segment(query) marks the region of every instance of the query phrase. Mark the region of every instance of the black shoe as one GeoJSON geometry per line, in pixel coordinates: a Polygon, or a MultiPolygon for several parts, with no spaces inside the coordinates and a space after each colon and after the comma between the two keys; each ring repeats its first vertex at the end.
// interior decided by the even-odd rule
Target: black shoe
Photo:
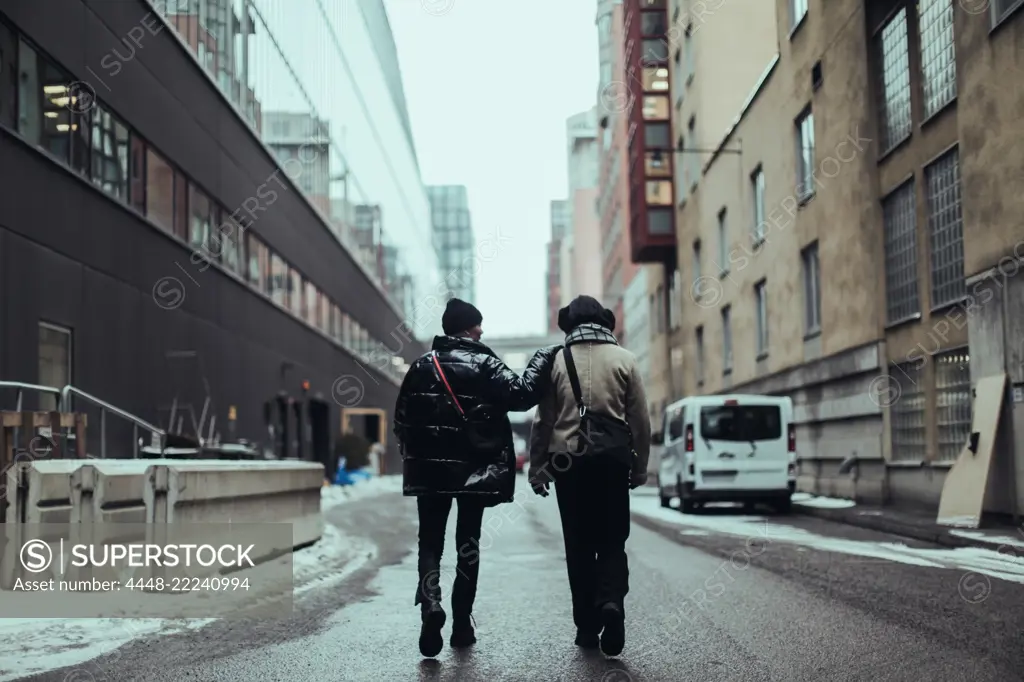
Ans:
{"type": "Polygon", "coordinates": [[[577,629],[575,645],[585,649],[597,649],[599,646],[599,635],[596,633],[577,629]]]}
{"type": "Polygon", "coordinates": [[[449,645],[453,648],[466,648],[471,646],[476,643],[475,631],[473,623],[472,616],[463,617],[458,615],[453,621],[453,627],[449,645]]]}
{"type": "Polygon", "coordinates": [[[446,615],[439,603],[434,603],[423,609],[421,631],[419,641],[419,647],[422,655],[429,658],[436,657],[441,651],[443,647],[443,639],[441,631],[446,621],[446,615]]]}
{"type": "Polygon", "coordinates": [[[624,629],[624,614],[621,608],[613,603],[607,603],[602,608],[600,613],[603,629],[600,639],[601,650],[608,656],[617,656],[623,651],[625,634],[624,629]]]}

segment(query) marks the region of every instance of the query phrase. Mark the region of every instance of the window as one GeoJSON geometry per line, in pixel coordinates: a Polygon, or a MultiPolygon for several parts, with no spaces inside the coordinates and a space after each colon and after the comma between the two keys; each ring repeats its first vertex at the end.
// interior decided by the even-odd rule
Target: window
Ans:
{"type": "Polygon", "coordinates": [[[19,49],[19,59],[18,132],[28,141],[41,147],[63,162],[68,164],[70,157],[72,124],[69,106],[71,101],[68,84],[73,80],[22,40],[19,49]]]}
{"type": "Polygon", "coordinates": [[[668,424],[668,441],[670,442],[682,439],[684,435],[684,424],[683,411],[682,407],[677,407],[666,414],[666,420],[668,424]]]}
{"type": "Polygon", "coordinates": [[[173,182],[174,190],[174,226],[173,233],[184,241],[188,240],[190,218],[188,210],[189,192],[189,183],[186,177],[179,171],[175,169],[173,182]]]}
{"type": "Polygon", "coordinates": [[[680,271],[677,269],[672,272],[671,277],[669,300],[669,329],[672,330],[678,329],[680,325],[680,318],[681,302],[679,294],[679,290],[681,275],[680,271]]]}
{"type": "Polygon", "coordinates": [[[674,215],[674,208],[652,208],[648,209],[647,215],[648,221],[648,233],[651,235],[671,235],[675,232],[673,223],[674,215]]]}
{"type": "Polygon", "coordinates": [[[768,318],[766,284],[765,279],[757,283],[754,288],[756,311],[757,353],[758,357],[768,354],[769,341],[768,318]]]}
{"type": "Polygon", "coordinates": [[[318,290],[317,294],[318,302],[318,313],[317,326],[319,330],[325,333],[330,333],[330,315],[331,313],[329,300],[326,294],[318,290]]]}
{"type": "Polygon", "coordinates": [[[883,211],[887,320],[890,324],[911,318],[920,312],[917,279],[916,234],[914,186],[911,181],[883,199],[883,211]]]}
{"type": "Polygon", "coordinates": [[[293,315],[301,319],[305,319],[304,309],[304,298],[301,274],[287,266],[287,288],[289,300],[289,308],[293,315]]]}
{"type": "Polygon", "coordinates": [[[912,126],[911,107],[911,92],[909,62],[907,12],[904,7],[882,30],[876,45],[880,70],[878,77],[879,99],[881,104],[880,119],[881,146],[883,154],[895,147],[910,135],[912,126]]]}
{"type": "Polygon", "coordinates": [[[643,39],[642,44],[642,51],[641,64],[648,64],[664,62],[668,60],[668,43],[662,39],[643,39]]]}
{"type": "Polygon", "coordinates": [[[659,148],[662,149],[669,149],[671,145],[671,132],[669,123],[649,123],[644,127],[645,147],[649,149],[659,148]]]}
{"type": "Polygon", "coordinates": [[[723,374],[729,374],[732,370],[733,351],[731,327],[731,306],[725,306],[721,311],[722,328],[723,338],[723,374]]]}
{"type": "Polygon", "coordinates": [[[14,130],[17,125],[17,117],[16,110],[18,81],[17,64],[18,41],[14,31],[0,20],[0,125],[14,130]]]}
{"type": "Polygon", "coordinates": [[[189,184],[189,200],[191,211],[191,216],[189,234],[189,245],[197,252],[201,253],[205,259],[210,256],[210,239],[213,225],[212,214],[212,205],[210,199],[195,185],[189,184]]]}
{"type": "Polygon", "coordinates": [[[666,95],[645,95],[643,98],[643,109],[642,111],[644,120],[668,120],[670,117],[670,108],[669,97],[666,95]]]}
{"type": "Polygon", "coordinates": [[[821,330],[821,303],[819,258],[817,241],[803,250],[802,255],[805,320],[805,333],[810,334],[821,330]]]}
{"type": "Polygon", "coordinates": [[[671,177],[671,169],[668,155],[658,151],[645,153],[645,174],[649,177],[671,177]]]}
{"type": "Polygon", "coordinates": [[[756,441],[770,441],[783,439],[781,412],[779,406],[761,405],[722,405],[702,407],[700,413],[700,435],[703,439],[710,440],[749,443],[756,441]]]}
{"type": "Polygon", "coordinates": [[[668,18],[666,12],[643,12],[640,14],[641,20],[641,32],[642,36],[664,36],[668,30],[668,18]]]}
{"type": "Polygon", "coordinates": [[[933,308],[962,300],[966,295],[963,260],[963,231],[958,150],[954,149],[925,168],[926,191],[931,257],[930,267],[931,275],[931,304],[933,308]]]}
{"type": "Polygon", "coordinates": [[[789,0],[791,24],[791,29],[797,27],[806,15],[808,10],[808,0],[789,0]]]}
{"type": "Polygon", "coordinates": [[[696,381],[698,386],[703,385],[705,376],[705,360],[704,337],[704,330],[703,326],[696,327],[696,352],[697,356],[696,361],[696,381]]]}
{"type": "Polygon", "coordinates": [[[762,242],[766,238],[765,213],[765,180],[763,170],[760,166],[754,172],[751,177],[753,204],[753,219],[752,234],[755,244],[762,242]]]}
{"type": "Polygon", "coordinates": [[[242,275],[241,267],[244,260],[244,254],[242,250],[242,228],[223,210],[225,216],[215,235],[216,246],[222,263],[231,273],[242,275]]]}
{"type": "Polygon", "coordinates": [[[692,283],[694,290],[694,295],[699,295],[700,287],[700,280],[702,279],[701,256],[701,242],[698,240],[693,243],[692,260],[692,283]]]}
{"type": "Polygon", "coordinates": [[[728,245],[727,224],[726,220],[727,216],[727,208],[722,208],[718,215],[718,262],[720,275],[726,274],[729,268],[728,261],[728,245]]]}
{"type": "Polygon", "coordinates": [[[924,362],[909,362],[889,367],[887,389],[893,393],[885,397],[887,402],[892,402],[892,395],[899,397],[889,406],[891,423],[891,452],[893,461],[925,461],[927,452],[925,410],[926,400],[924,362]]]}
{"type": "Polygon", "coordinates": [[[937,447],[938,461],[956,461],[961,450],[968,440],[972,425],[972,405],[969,355],[966,348],[935,355],[937,447]]]}
{"type": "Polygon", "coordinates": [[[1024,0],[995,0],[991,3],[992,7],[992,25],[996,25],[1008,16],[1015,10],[1024,5],[1024,0]]]}
{"type": "Polygon", "coordinates": [[[655,331],[658,335],[665,331],[665,317],[664,294],[663,288],[660,284],[656,289],[655,300],[655,331]]]}
{"type": "Polygon", "coordinates": [[[701,173],[701,155],[698,149],[696,131],[696,121],[695,116],[691,116],[688,123],[688,137],[690,141],[690,145],[693,149],[686,155],[690,169],[689,173],[689,177],[691,184],[691,190],[695,188],[698,183],[701,173]]]}
{"type": "Polygon", "coordinates": [[[288,268],[282,259],[276,254],[271,254],[271,297],[274,302],[283,307],[288,308],[290,303],[288,268]]]}
{"type": "MultiPolygon", "coordinates": [[[[69,329],[41,322],[38,326],[39,339],[38,344],[39,357],[38,364],[38,376],[40,385],[61,389],[72,382],[72,335],[69,329]]],[[[40,394],[40,409],[46,411],[54,411],[59,409],[58,396],[47,394],[40,394]]]]}
{"type": "Polygon", "coordinates": [[[70,164],[71,168],[86,178],[90,178],[93,174],[91,158],[93,154],[92,149],[92,122],[96,117],[101,116],[100,112],[92,110],[81,113],[71,111],[70,154],[70,164]]]}
{"type": "Polygon", "coordinates": [[[642,70],[642,83],[644,92],[656,92],[663,91],[667,92],[669,89],[669,70],[664,67],[644,67],[642,70]]]}
{"type": "Polygon", "coordinates": [[[144,141],[136,135],[131,136],[131,150],[130,165],[131,181],[129,192],[132,207],[144,215],[146,208],[146,150],[144,141]]]}
{"type": "Polygon", "coordinates": [[[672,189],[672,182],[669,180],[648,180],[646,183],[646,200],[648,204],[666,206],[672,206],[673,202],[672,189]]]}
{"type": "Polygon", "coordinates": [[[266,295],[272,295],[272,291],[270,275],[270,262],[268,248],[252,233],[246,233],[248,264],[247,282],[255,289],[266,295]]]}
{"type": "Polygon", "coordinates": [[[955,98],[957,93],[953,20],[954,16],[954,0],[919,0],[919,21],[924,117],[929,117],[936,113],[955,98]]]}
{"type": "Polygon", "coordinates": [[[687,83],[692,79],[695,73],[695,69],[692,31],[688,28],[685,33],[684,42],[684,54],[687,83]]]}
{"type": "Polygon", "coordinates": [[[169,232],[174,232],[174,215],[175,211],[174,190],[174,172],[170,165],[157,153],[151,148],[146,150],[146,174],[145,213],[149,219],[169,232]]]}
{"type": "Polygon", "coordinates": [[[797,155],[797,191],[801,201],[812,197],[815,191],[814,186],[815,151],[814,122],[812,110],[807,109],[796,121],[797,155]]]}
{"type": "Polygon", "coordinates": [[[129,132],[127,127],[106,109],[97,105],[92,111],[92,140],[91,149],[93,182],[109,194],[122,201],[128,201],[129,179],[129,132]]]}
{"type": "Polygon", "coordinates": [[[302,319],[312,326],[318,327],[318,309],[317,290],[314,284],[308,281],[304,281],[305,298],[301,313],[302,319]]]}

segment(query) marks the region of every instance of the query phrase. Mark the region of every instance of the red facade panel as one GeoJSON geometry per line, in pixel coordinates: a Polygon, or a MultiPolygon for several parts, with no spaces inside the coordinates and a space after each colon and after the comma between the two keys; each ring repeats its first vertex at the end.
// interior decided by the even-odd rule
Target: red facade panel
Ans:
{"type": "Polygon", "coordinates": [[[674,160],[668,86],[669,52],[667,0],[626,0],[626,14],[624,24],[625,58],[630,94],[628,106],[629,130],[628,140],[629,160],[630,215],[629,223],[632,261],[639,263],[667,262],[674,259],[676,246],[675,230],[676,222],[672,181],[674,160]]]}

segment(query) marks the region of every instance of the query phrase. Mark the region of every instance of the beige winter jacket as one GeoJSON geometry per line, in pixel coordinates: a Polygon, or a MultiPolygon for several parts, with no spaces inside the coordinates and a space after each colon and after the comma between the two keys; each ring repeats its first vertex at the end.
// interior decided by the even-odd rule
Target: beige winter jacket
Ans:
{"type": "MultiPolygon", "coordinates": [[[[580,383],[584,404],[595,411],[624,420],[631,428],[636,456],[633,466],[632,481],[634,487],[646,483],[651,436],[650,420],[644,388],[635,357],[632,353],[614,343],[578,342],[570,346],[580,383]]],[[[553,452],[578,452],[575,433],[580,424],[580,417],[561,350],[553,363],[550,388],[538,406],[531,433],[530,454],[530,481],[534,482],[553,452]]]]}

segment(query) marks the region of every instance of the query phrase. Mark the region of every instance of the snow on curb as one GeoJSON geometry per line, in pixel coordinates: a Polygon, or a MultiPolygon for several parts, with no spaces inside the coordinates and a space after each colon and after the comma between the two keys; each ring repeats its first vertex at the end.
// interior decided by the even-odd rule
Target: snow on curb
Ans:
{"type": "Polygon", "coordinates": [[[807,493],[795,493],[790,497],[793,503],[811,507],[830,509],[843,509],[855,507],[856,503],[851,500],[839,498],[823,497],[817,497],[807,493]]]}
{"type": "MultiPolygon", "coordinates": [[[[92,679],[103,672],[91,660],[110,653],[137,638],[148,636],[166,636],[203,627],[217,619],[64,619],[0,618],[0,682],[6,682],[64,667],[81,665],[80,679],[92,679]]],[[[293,557],[294,593],[296,597],[315,589],[339,582],[364,566],[375,556],[376,548],[372,543],[350,539],[330,523],[325,525],[321,540],[312,546],[296,552],[293,557]]],[[[321,491],[321,509],[325,511],[343,504],[379,495],[401,491],[401,476],[384,476],[347,486],[326,486],[321,491]]]]}

